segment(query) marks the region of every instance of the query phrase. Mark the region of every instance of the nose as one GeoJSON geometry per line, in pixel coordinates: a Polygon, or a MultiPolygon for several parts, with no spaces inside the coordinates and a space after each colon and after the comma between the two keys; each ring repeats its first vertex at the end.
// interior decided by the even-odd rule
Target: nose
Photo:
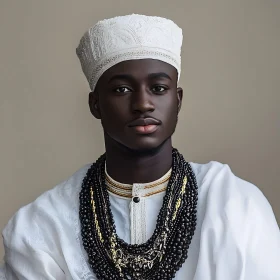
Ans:
{"type": "Polygon", "coordinates": [[[155,107],[152,101],[152,99],[151,95],[147,90],[143,88],[144,89],[138,89],[140,90],[134,92],[133,91],[131,104],[133,113],[142,113],[151,112],[155,110],[155,107]]]}

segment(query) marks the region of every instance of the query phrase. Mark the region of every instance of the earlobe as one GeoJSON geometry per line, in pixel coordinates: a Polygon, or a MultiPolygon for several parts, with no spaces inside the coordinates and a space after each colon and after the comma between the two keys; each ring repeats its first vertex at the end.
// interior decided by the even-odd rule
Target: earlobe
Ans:
{"type": "Polygon", "coordinates": [[[94,92],[90,92],[89,95],[89,102],[88,100],[89,104],[90,110],[93,116],[98,119],[101,119],[101,116],[99,108],[99,103],[98,94],[95,90],[94,92]]]}
{"type": "Polygon", "coordinates": [[[178,113],[180,112],[182,103],[183,95],[183,89],[180,87],[178,87],[177,90],[178,107],[178,113]]]}

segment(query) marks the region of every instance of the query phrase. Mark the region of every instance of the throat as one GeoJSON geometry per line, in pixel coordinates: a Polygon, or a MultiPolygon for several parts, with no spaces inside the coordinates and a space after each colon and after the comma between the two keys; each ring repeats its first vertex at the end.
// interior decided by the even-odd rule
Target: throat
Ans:
{"type": "Polygon", "coordinates": [[[118,182],[125,184],[144,183],[148,183],[157,180],[163,176],[169,171],[172,166],[172,149],[171,140],[169,140],[156,152],[151,153],[147,152],[138,152],[134,153],[132,152],[114,148],[112,149],[106,147],[106,166],[108,175],[118,182]]]}

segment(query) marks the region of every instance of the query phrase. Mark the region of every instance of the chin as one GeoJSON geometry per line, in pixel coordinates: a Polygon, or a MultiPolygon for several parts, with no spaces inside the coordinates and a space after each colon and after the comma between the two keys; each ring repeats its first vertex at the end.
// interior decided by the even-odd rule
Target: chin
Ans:
{"type": "Polygon", "coordinates": [[[160,141],[159,139],[149,139],[146,141],[137,141],[132,144],[133,143],[123,143],[124,146],[131,151],[132,151],[138,154],[147,154],[152,155],[150,154],[155,154],[161,150],[162,148],[170,138],[170,137],[166,139],[160,141]]]}
{"type": "Polygon", "coordinates": [[[122,135],[122,137],[115,137],[104,131],[106,145],[114,149],[118,149],[132,153],[144,155],[142,154],[146,154],[149,155],[158,153],[166,144],[171,146],[171,138],[172,134],[166,135],[161,135],[161,137],[149,136],[150,137],[144,136],[141,137],[137,136],[137,137],[129,135],[122,135]]]}

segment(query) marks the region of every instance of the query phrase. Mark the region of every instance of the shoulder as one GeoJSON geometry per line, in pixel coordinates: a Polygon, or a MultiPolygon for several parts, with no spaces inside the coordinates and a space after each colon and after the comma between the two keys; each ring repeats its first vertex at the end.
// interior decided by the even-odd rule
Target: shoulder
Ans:
{"type": "Polygon", "coordinates": [[[268,201],[260,189],[251,183],[241,179],[234,174],[228,165],[215,162],[211,162],[206,164],[191,164],[198,181],[199,192],[198,207],[198,235],[200,246],[204,252],[207,252],[206,257],[201,254],[201,259],[208,262],[207,256],[215,256],[217,266],[225,268],[225,277],[226,279],[229,271],[234,271],[232,278],[236,279],[241,271],[245,279],[280,279],[279,263],[280,253],[280,232],[272,209],[268,201]],[[236,268],[240,266],[241,270],[236,268]]]}
{"type": "Polygon", "coordinates": [[[46,234],[51,232],[54,233],[59,230],[68,219],[72,219],[69,216],[71,212],[75,211],[76,215],[78,212],[78,206],[79,192],[81,188],[82,181],[90,165],[90,163],[73,174],[70,178],[59,184],[52,189],[47,191],[41,195],[33,202],[19,209],[13,217],[9,221],[3,232],[3,237],[5,246],[8,247],[15,245],[15,241],[17,242],[20,240],[27,243],[31,242],[30,238],[34,238],[37,232],[37,236],[42,236],[42,232],[46,234]]]}
{"type": "Polygon", "coordinates": [[[196,176],[198,183],[199,191],[207,209],[211,214],[218,213],[223,213],[229,217],[227,218],[232,218],[232,216],[243,215],[246,213],[257,213],[255,212],[271,213],[271,206],[262,192],[258,187],[251,183],[240,178],[233,173],[229,165],[213,161],[205,164],[190,163],[196,176]]]}

